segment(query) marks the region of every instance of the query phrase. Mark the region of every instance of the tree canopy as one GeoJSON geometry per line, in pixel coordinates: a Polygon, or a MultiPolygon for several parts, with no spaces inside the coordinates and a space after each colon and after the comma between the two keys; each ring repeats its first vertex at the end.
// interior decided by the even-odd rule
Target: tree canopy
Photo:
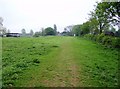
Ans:
{"type": "Polygon", "coordinates": [[[48,26],[45,30],[45,35],[55,35],[55,32],[53,28],[49,27],[48,26]]]}

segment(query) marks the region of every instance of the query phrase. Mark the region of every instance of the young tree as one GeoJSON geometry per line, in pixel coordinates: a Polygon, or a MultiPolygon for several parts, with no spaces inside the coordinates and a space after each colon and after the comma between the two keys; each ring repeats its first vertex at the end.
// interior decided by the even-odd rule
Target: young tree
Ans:
{"type": "Polygon", "coordinates": [[[32,37],[34,33],[32,29],[30,30],[30,34],[32,37]]]}
{"type": "Polygon", "coordinates": [[[45,36],[45,29],[43,28],[41,28],[41,32],[42,36],[45,36]]]}
{"type": "Polygon", "coordinates": [[[54,26],[55,35],[57,35],[57,27],[55,23],[54,26]]]}
{"type": "Polygon", "coordinates": [[[82,31],[81,30],[81,26],[83,25],[74,25],[72,29],[73,34],[77,35],[75,36],[80,36],[82,31]]]}
{"type": "Polygon", "coordinates": [[[23,28],[21,31],[23,35],[26,35],[26,30],[23,28]]]}

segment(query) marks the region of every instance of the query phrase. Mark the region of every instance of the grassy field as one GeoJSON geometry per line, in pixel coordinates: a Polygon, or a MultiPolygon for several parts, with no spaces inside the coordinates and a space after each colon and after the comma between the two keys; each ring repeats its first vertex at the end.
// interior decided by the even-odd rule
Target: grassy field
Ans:
{"type": "Polygon", "coordinates": [[[63,37],[59,36],[57,37],[49,37],[29,38],[3,38],[2,41],[2,72],[2,80],[3,87],[33,87],[113,87],[118,86],[118,60],[119,62],[118,55],[118,51],[114,49],[108,49],[100,45],[88,40],[82,39],[84,38],[70,37],[63,37]]]}

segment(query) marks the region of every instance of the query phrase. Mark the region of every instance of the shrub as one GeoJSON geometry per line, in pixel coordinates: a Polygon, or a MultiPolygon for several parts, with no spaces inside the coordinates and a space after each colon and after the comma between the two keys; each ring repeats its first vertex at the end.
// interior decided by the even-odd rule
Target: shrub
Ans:
{"type": "Polygon", "coordinates": [[[115,37],[113,38],[112,39],[112,47],[116,48],[120,48],[120,38],[116,37],[115,37]]]}
{"type": "Polygon", "coordinates": [[[92,40],[97,41],[97,36],[99,35],[93,35],[92,40]]]}
{"type": "Polygon", "coordinates": [[[96,40],[100,43],[102,43],[102,39],[103,39],[105,35],[103,33],[98,35],[96,40]]]}
{"type": "Polygon", "coordinates": [[[108,36],[104,36],[102,40],[102,44],[108,46],[106,45],[111,46],[112,44],[112,37],[108,36]]]}
{"type": "Polygon", "coordinates": [[[111,47],[112,45],[112,37],[108,36],[109,37],[105,37],[107,38],[105,42],[105,44],[107,47],[111,47]]]}
{"type": "Polygon", "coordinates": [[[106,46],[108,47],[119,48],[120,48],[120,38],[118,37],[106,36],[102,33],[103,34],[96,35],[90,34],[86,34],[84,37],[91,40],[95,41],[99,43],[101,43],[106,46]]]}
{"type": "Polygon", "coordinates": [[[93,40],[92,39],[94,35],[92,34],[88,34],[84,35],[85,38],[89,39],[93,40]]]}

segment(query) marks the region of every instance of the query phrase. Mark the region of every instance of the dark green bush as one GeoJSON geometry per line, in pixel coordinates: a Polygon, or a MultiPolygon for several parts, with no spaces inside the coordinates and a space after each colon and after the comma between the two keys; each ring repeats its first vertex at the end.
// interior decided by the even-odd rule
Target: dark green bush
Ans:
{"type": "Polygon", "coordinates": [[[120,38],[119,37],[115,37],[113,38],[112,39],[112,47],[116,48],[120,48],[120,38]]]}

